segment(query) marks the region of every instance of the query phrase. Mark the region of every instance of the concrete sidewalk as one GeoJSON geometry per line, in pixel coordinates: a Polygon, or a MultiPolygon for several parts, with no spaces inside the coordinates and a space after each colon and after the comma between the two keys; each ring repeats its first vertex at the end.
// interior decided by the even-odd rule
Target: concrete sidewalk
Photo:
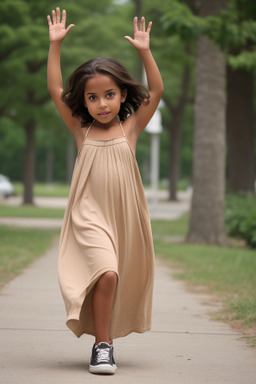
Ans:
{"type": "MultiPolygon", "coordinates": [[[[157,202],[152,202],[151,190],[145,190],[150,216],[154,220],[173,220],[178,218],[182,215],[189,211],[190,207],[192,192],[191,190],[183,191],[179,191],[178,196],[178,201],[173,202],[168,200],[168,191],[164,190],[158,190],[158,198],[157,202]]],[[[62,224],[62,219],[33,218],[5,217],[0,217],[0,225],[4,225],[27,228],[36,228],[59,229],[62,224]]],[[[65,208],[67,203],[67,198],[35,197],[35,203],[38,207],[45,208],[65,208]]],[[[15,196],[7,199],[0,200],[0,203],[4,205],[15,206],[20,206],[22,203],[22,196],[15,196]]]]}
{"type": "Polygon", "coordinates": [[[4,384],[24,383],[29,384],[59,384],[110,383],[129,384],[133,383],[144,384],[256,384],[256,351],[248,347],[238,334],[234,333],[227,325],[211,320],[208,313],[216,308],[206,303],[210,302],[209,297],[188,293],[181,282],[174,280],[171,276],[170,270],[157,261],[154,297],[153,330],[142,335],[133,334],[115,341],[115,354],[118,370],[115,376],[94,376],[88,373],[88,366],[93,340],[92,336],[84,336],[78,340],[65,326],[65,312],[57,281],[57,243],[54,247],[16,278],[3,288],[0,293],[0,382],[4,384]]]}

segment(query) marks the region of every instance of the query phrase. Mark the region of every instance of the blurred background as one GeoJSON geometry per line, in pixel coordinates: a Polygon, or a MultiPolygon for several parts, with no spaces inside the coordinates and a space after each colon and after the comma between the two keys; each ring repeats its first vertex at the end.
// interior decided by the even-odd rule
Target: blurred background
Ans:
{"type": "MultiPolygon", "coordinates": [[[[0,7],[0,85],[1,89],[0,108],[0,174],[7,176],[14,183],[16,193],[22,193],[24,204],[34,204],[34,184],[63,185],[66,194],[71,179],[76,153],[74,141],[55,109],[47,91],[46,70],[49,42],[46,16],[57,6],[67,10],[67,24],[76,24],[65,40],[62,47],[62,67],[64,82],[74,69],[94,56],[109,56],[120,60],[135,78],[142,81],[143,73],[138,54],[123,37],[133,34],[133,17],[144,15],[147,21],[153,20],[151,35],[151,48],[162,75],[165,88],[160,110],[163,129],[160,138],[159,188],[167,191],[168,199],[176,201],[178,190],[192,188],[194,192],[192,212],[200,214],[191,219],[191,227],[201,221],[207,231],[219,233],[215,242],[222,243],[224,236],[223,218],[226,193],[255,195],[255,129],[256,3],[250,0],[211,0],[204,2],[193,0],[76,0],[72,2],[61,0],[56,3],[46,0],[1,0],[0,7]],[[208,214],[211,228],[200,219],[208,214]],[[218,216],[214,229],[213,216],[218,216]],[[202,215],[198,204],[204,207],[202,215]]],[[[140,137],[137,148],[137,160],[145,187],[150,184],[150,133],[144,131],[140,137]]]]}
{"type": "Polygon", "coordinates": [[[74,141],[55,109],[47,91],[46,70],[49,43],[47,17],[56,6],[67,9],[67,24],[76,24],[62,45],[62,68],[64,81],[81,64],[94,56],[109,56],[121,61],[135,79],[143,82],[143,69],[137,53],[123,36],[133,34],[133,17],[144,15],[148,23],[152,19],[151,48],[162,75],[165,89],[159,109],[151,123],[151,132],[156,130],[155,121],[161,122],[161,133],[153,134],[146,130],[141,134],[137,146],[137,159],[148,200],[156,255],[169,262],[176,272],[175,276],[195,285],[201,293],[203,286],[221,298],[224,308],[219,316],[240,331],[251,335],[255,347],[256,303],[256,265],[255,136],[256,2],[251,0],[79,0],[54,2],[49,0],[0,0],[0,216],[0,288],[34,259],[45,252],[59,233],[69,190],[76,153],[74,141]],[[152,185],[151,168],[160,173],[156,201],[151,200],[152,185]],[[160,164],[152,162],[152,135],[157,135],[160,164]]]}

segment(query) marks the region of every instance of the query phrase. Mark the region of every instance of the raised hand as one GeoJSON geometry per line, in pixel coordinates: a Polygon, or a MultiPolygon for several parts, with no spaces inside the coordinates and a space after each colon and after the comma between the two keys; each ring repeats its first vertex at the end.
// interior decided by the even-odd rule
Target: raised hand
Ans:
{"type": "Polygon", "coordinates": [[[70,24],[66,29],[66,12],[64,9],[62,12],[62,18],[60,8],[56,8],[56,11],[52,9],[52,21],[50,15],[47,16],[48,23],[49,27],[49,36],[50,42],[59,42],[63,40],[71,29],[72,28],[74,27],[74,24],[70,24]]]}
{"type": "Polygon", "coordinates": [[[148,50],[149,48],[150,39],[149,36],[152,24],[152,22],[149,23],[147,28],[146,30],[145,23],[145,18],[143,17],[141,18],[140,27],[138,27],[138,19],[136,16],[134,19],[134,36],[133,40],[130,36],[125,36],[126,39],[138,50],[148,50]]]}

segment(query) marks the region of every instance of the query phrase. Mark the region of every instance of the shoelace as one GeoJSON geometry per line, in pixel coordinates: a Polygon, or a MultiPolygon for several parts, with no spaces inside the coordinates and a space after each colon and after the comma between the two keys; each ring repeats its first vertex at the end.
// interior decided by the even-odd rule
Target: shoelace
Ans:
{"type": "Polygon", "coordinates": [[[105,361],[103,362],[109,362],[110,358],[110,349],[104,348],[106,349],[102,349],[98,348],[96,349],[97,353],[97,357],[96,358],[98,363],[105,361]]]}

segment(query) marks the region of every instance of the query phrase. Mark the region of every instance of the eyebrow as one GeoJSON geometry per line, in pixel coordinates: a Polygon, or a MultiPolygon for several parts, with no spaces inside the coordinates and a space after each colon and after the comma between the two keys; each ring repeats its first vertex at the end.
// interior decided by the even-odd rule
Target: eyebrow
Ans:
{"type": "MultiPolygon", "coordinates": [[[[114,88],[110,89],[107,90],[103,92],[105,93],[108,93],[112,91],[116,91],[116,89],[114,88]]],[[[87,95],[94,95],[97,93],[95,92],[88,92],[87,95]]]]}

